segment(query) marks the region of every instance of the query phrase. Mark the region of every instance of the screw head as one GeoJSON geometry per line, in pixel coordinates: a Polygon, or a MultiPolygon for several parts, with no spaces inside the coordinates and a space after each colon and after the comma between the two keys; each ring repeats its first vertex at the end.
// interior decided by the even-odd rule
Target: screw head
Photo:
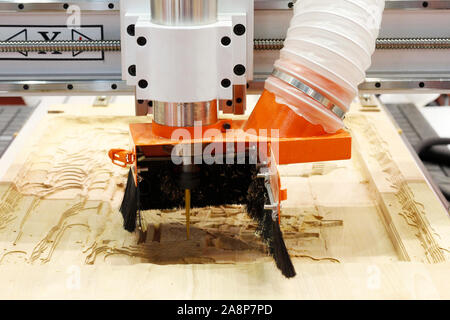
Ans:
{"type": "Polygon", "coordinates": [[[139,87],[142,89],[144,89],[148,87],[148,82],[145,80],[140,80],[138,83],[139,87]]]}
{"type": "Polygon", "coordinates": [[[221,41],[222,45],[226,46],[230,45],[231,41],[231,39],[227,36],[226,36],[222,38],[221,41]]]}
{"type": "Polygon", "coordinates": [[[137,40],[138,45],[143,46],[145,46],[147,43],[147,39],[144,37],[139,37],[137,40]]]}
{"type": "Polygon", "coordinates": [[[222,87],[227,88],[231,86],[231,81],[228,79],[223,79],[221,82],[222,87]]]}
{"type": "Polygon", "coordinates": [[[237,25],[233,27],[235,28],[233,30],[236,35],[240,36],[244,35],[246,31],[246,27],[245,26],[241,24],[237,24],[237,25]]]}
{"type": "Polygon", "coordinates": [[[241,65],[243,64],[239,64],[234,67],[234,73],[239,76],[241,76],[245,74],[246,70],[245,66],[241,65]]]}
{"type": "Polygon", "coordinates": [[[134,38],[135,34],[135,26],[134,24],[130,24],[129,26],[128,24],[127,31],[128,35],[133,36],[134,38]]]}
{"type": "Polygon", "coordinates": [[[131,65],[130,67],[129,65],[128,72],[131,76],[136,76],[136,65],[131,65]]]}

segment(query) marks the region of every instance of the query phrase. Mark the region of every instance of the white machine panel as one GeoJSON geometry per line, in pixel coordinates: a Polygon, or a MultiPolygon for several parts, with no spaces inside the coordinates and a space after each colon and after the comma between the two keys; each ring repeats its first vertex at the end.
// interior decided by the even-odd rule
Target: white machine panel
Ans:
{"type": "MultiPolygon", "coordinates": [[[[70,80],[83,79],[109,79],[121,77],[121,65],[120,52],[70,52],[59,54],[54,52],[38,53],[4,53],[0,54],[0,76],[1,80],[14,79],[25,79],[29,76],[36,80],[41,79],[66,79],[70,80]]],[[[43,13],[39,12],[10,13],[0,12],[0,41],[5,41],[9,39],[13,41],[32,40],[46,41],[47,39],[60,40],[77,40],[81,39],[104,40],[113,40],[119,38],[120,33],[119,16],[119,11],[106,13],[90,11],[82,13],[80,27],[71,29],[66,26],[69,15],[56,12],[43,13]]]]}

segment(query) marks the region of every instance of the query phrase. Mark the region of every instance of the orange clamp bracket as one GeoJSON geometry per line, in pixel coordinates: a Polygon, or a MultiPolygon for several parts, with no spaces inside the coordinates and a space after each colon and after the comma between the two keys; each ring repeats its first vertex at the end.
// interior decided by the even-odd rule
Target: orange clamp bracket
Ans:
{"type": "Polygon", "coordinates": [[[112,163],[118,166],[125,168],[129,165],[130,165],[134,164],[135,160],[135,154],[132,152],[127,150],[121,149],[111,149],[108,154],[108,155],[112,161],[112,163]]]}

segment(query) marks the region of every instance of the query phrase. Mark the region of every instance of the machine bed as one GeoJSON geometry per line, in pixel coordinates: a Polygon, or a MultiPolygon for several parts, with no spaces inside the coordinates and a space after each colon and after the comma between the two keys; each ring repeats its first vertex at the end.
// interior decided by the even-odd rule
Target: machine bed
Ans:
{"type": "Polygon", "coordinates": [[[107,155],[108,148],[129,145],[128,124],[132,122],[149,122],[151,117],[132,118],[135,106],[133,97],[115,97],[107,107],[92,107],[93,98],[73,97],[65,99],[48,98],[41,104],[0,161],[0,258],[0,298],[43,298],[232,299],[261,298],[298,299],[321,298],[449,298],[450,286],[450,223],[447,211],[402,139],[401,132],[389,118],[383,106],[373,99],[354,104],[345,122],[354,139],[352,160],[279,167],[282,183],[288,188],[288,199],[282,207],[281,226],[298,275],[292,280],[284,279],[268,256],[255,233],[255,226],[241,206],[228,206],[193,209],[191,219],[191,240],[185,241],[184,210],[147,211],[144,216],[149,229],[144,243],[137,244],[137,234],[123,231],[121,215],[118,211],[124,190],[127,170],[112,165],[107,155]]]}

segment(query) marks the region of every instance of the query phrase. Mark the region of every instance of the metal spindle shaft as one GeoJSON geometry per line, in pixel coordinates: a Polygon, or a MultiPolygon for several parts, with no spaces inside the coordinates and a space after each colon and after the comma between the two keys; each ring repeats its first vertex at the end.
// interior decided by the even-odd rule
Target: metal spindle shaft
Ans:
{"type": "MultiPolygon", "coordinates": [[[[379,50],[395,50],[393,49],[401,50],[424,49],[450,49],[450,38],[377,38],[376,48],[379,50]]],[[[254,50],[281,50],[284,45],[284,39],[255,39],[254,42],[254,50]]]]}
{"type": "MultiPolygon", "coordinates": [[[[0,41],[0,53],[17,52],[50,52],[54,51],[63,52],[70,52],[83,51],[87,52],[110,51],[121,51],[121,44],[120,40],[83,40],[81,41],[71,40],[65,41],[0,41]]],[[[433,50],[450,49],[450,38],[378,38],[376,48],[379,50],[405,50],[424,49],[433,50]]],[[[254,42],[254,50],[281,50],[284,45],[284,39],[256,39],[254,42]]]]}
{"type": "Polygon", "coordinates": [[[120,40],[83,40],[81,41],[69,40],[67,41],[6,41],[0,42],[0,52],[56,52],[72,52],[83,51],[87,52],[108,51],[121,51],[121,44],[120,40]]]}

